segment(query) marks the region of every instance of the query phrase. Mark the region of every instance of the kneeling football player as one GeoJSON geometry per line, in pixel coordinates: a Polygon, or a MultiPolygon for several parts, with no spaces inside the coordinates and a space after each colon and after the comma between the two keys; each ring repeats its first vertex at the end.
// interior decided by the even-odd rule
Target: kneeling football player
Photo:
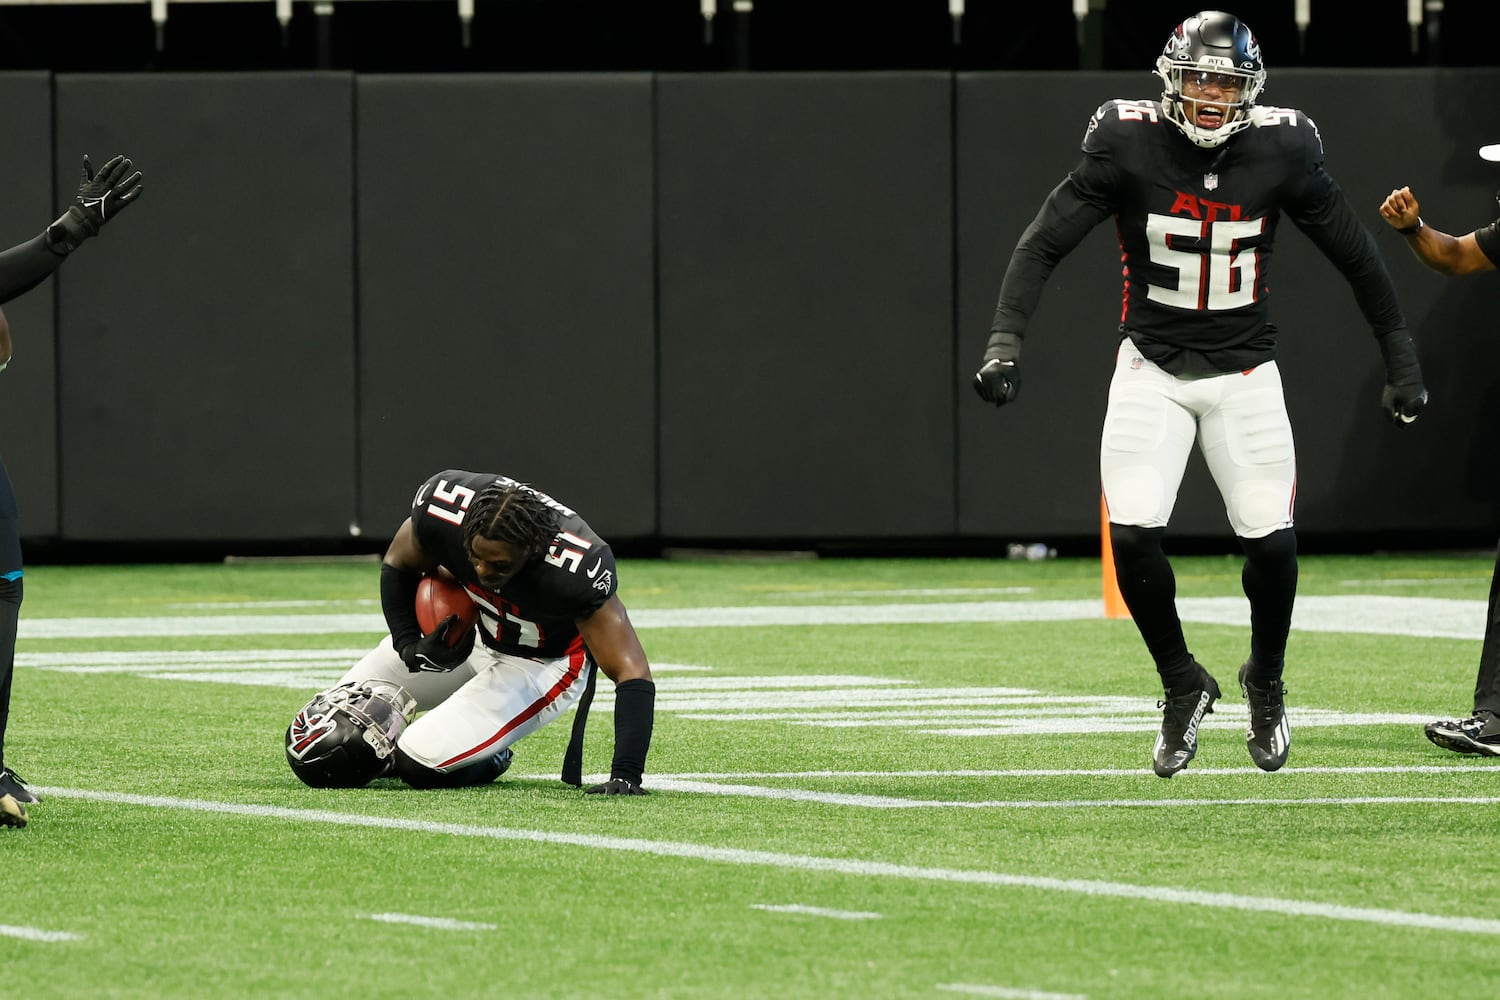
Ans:
{"type": "Polygon", "coordinates": [[[417,788],[457,787],[491,782],[510,766],[513,744],[579,704],[562,779],[581,786],[581,738],[596,667],[615,684],[614,749],[610,779],[585,790],[597,794],[646,794],[641,784],[653,727],[655,688],[647,658],[617,592],[617,573],[611,548],[574,511],[532,487],[500,475],[448,469],[432,477],[417,491],[410,514],[395,534],[381,566],[381,603],[391,633],[330,689],[304,708],[287,732],[287,759],[302,780],[319,787],[356,787],[388,773],[417,788]],[[443,570],[455,577],[479,609],[478,625],[453,639],[463,624],[452,614],[424,637],[414,605],[422,577],[443,570]],[[378,709],[360,719],[350,706],[378,709]],[[406,700],[378,682],[397,687],[406,700]]]}

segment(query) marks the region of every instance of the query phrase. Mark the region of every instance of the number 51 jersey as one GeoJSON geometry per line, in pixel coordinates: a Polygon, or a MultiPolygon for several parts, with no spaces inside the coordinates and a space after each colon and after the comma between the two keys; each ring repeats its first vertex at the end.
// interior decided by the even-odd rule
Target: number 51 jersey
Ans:
{"type": "Polygon", "coordinates": [[[480,586],[464,545],[464,523],[469,506],[480,491],[494,482],[515,482],[502,475],[447,469],[430,478],[415,494],[411,512],[413,530],[419,545],[462,583],[481,611],[479,634],[485,645],[511,655],[548,660],[568,655],[583,647],[575,622],[594,613],[616,593],[617,573],[612,550],[576,512],[539,491],[523,486],[559,514],[559,530],[546,554],[530,561],[497,592],[480,586]]]}

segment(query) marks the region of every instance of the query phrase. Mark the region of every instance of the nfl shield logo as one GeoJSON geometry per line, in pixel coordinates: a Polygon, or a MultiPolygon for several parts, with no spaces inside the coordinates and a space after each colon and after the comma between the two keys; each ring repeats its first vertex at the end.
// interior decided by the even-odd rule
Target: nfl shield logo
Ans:
{"type": "Polygon", "coordinates": [[[1203,178],[1204,186],[1206,190],[1211,191],[1216,189],[1218,184],[1218,178],[1216,173],[1206,173],[1203,178]]]}

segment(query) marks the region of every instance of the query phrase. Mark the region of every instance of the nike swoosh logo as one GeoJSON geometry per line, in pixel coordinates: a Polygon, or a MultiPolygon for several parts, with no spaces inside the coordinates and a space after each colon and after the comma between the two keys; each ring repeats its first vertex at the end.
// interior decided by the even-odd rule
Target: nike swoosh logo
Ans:
{"type": "Polygon", "coordinates": [[[602,563],[602,557],[600,557],[593,566],[586,574],[588,578],[593,579],[597,574],[602,563]]]}

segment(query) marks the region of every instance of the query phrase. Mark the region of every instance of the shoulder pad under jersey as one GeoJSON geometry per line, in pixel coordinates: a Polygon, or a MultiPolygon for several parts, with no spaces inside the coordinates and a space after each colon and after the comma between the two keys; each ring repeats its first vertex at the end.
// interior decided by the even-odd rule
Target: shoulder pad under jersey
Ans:
{"type": "Polygon", "coordinates": [[[1251,121],[1257,131],[1288,150],[1300,150],[1301,155],[1314,162],[1321,162],[1324,156],[1322,140],[1316,125],[1307,115],[1298,109],[1268,106],[1256,106],[1250,110],[1251,121]]]}
{"type": "Polygon", "coordinates": [[[1089,121],[1082,144],[1083,151],[1087,153],[1101,151],[1125,139],[1139,126],[1160,124],[1161,114],[1159,103],[1153,100],[1133,100],[1115,99],[1100,105],[1089,121]]]}

